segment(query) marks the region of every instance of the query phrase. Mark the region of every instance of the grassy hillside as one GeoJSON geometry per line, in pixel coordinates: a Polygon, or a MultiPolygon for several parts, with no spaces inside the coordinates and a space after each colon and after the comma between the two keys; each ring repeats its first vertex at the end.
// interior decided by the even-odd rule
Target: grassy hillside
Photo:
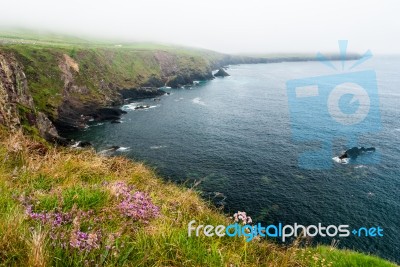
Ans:
{"type": "Polygon", "coordinates": [[[256,240],[246,243],[242,238],[218,237],[188,237],[187,225],[193,219],[202,224],[227,224],[233,221],[202,200],[194,189],[187,189],[162,181],[152,170],[140,163],[119,157],[105,157],[97,155],[91,150],[75,150],[67,148],[56,148],[18,133],[9,134],[6,130],[0,130],[0,265],[5,266],[396,266],[379,258],[323,246],[315,248],[300,248],[297,242],[289,247],[281,247],[268,240],[256,240]]]}

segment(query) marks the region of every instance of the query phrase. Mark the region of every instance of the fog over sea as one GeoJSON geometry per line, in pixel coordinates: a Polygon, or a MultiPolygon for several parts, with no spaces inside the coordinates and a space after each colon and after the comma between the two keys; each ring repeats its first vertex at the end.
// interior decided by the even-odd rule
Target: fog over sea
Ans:
{"type": "MultiPolygon", "coordinates": [[[[352,227],[366,227],[379,226],[384,229],[384,237],[354,237],[341,238],[338,246],[372,253],[394,261],[400,262],[400,88],[400,57],[377,56],[351,71],[371,69],[376,71],[379,92],[382,129],[379,133],[360,137],[362,144],[373,145],[380,154],[380,163],[368,165],[354,163],[345,165],[332,162],[332,168],[325,170],[305,170],[298,167],[298,145],[292,141],[286,85],[287,80],[339,73],[318,62],[302,62],[229,66],[227,71],[231,76],[224,78],[217,78],[186,89],[166,89],[170,94],[161,97],[159,102],[149,99],[122,106],[128,113],[122,117],[122,124],[93,123],[87,130],[70,135],[73,139],[91,141],[98,151],[116,145],[124,148],[117,153],[133,159],[142,161],[156,168],[157,172],[164,177],[179,183],[184,182],[189,186],[196,181],[201,181],[199,188],[206,199],[210,199],[217,205],[223,205],[226,213],[231,214],[239,210],[248,212],[255,222],[293,224],[348,224],[352,227]],[[149,109],[133,109],[138,105],[151,105],[149,109]]],[[[346,143],[339,140],[333,144],[332,158],[347,149],[346,143]]],[[[333,239],[326,237],[314,241],[330,244],[333,239]]],[[[374,157],[373,153],[362,157],[374,157]]],[[[312,112],[306,108],[303,112],[312,112]]]]}

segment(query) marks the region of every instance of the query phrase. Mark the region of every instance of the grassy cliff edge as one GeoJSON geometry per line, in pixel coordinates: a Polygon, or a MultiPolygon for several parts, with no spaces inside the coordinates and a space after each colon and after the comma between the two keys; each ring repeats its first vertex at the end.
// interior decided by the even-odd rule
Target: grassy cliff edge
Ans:
{"type": "Polygon", "coordinates": [[[268,240],[254,240],[246,244],[243,238],[217,237],[188,237],[187,227],[188,221],[195,220],[200,224],[227,225],[232,220],[202,200],[194,188],[188,189],[164,181],[157,176],[155,172],[142,164],[120,157],[106,157],[98,155],[92,150],[79,150],[61,147],[54,147],[26,136],[20,132],[10,133],[5,130],[0,130],[0,192],[0,264],[4,266],[396,266],[378,257],[365,255],[360,253],[323,246],[315,247],[302,247],[296,242],[288,247],[281,247],[268,240]],[[140,215],[135,213],[138,208],[143,211],[140,215]]]}

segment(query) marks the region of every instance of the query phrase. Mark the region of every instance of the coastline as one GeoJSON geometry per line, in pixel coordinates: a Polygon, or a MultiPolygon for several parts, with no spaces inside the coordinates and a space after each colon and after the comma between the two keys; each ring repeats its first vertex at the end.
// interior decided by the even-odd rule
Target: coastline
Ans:
{"type": "MultiPolygon", "coordinates": [[[[109,266],[122,262],[155,265],[173,264],[182,265],[189,259],[198,266],[213,265],[217,266],[230,264],[256,266],[261,262],[271,266],[307,266],[315,261],[312,256],[342,265],[349,261],[386,266],[395,265],[373,256],[326,247],[302,248],[297,246],[281,247],[269,242],[253,242],[244,249],[242,239],[187,239],[186,222],[193,218],[203,222],[227,223],[230,219],[201,199],[195,189],[187,189],[166,182],[143,164],[119,157],[104,157],[95,153],[90,149],[75,150],[65,147],[70,141],[62,137],[63,130],[72,131],[84,128],[89,120],[117,120],[124,113],[119,109],[125,98],[138,99],[157,97],[165,93],[158,88],[166,85],[175,88],[214,78],[211,71],[230,64],[278,63],[287,59],[251,58],[199,51],[166,51],[161,49],[141,51],[99,47],[95,49],[76,46],[32,46],[28,45],[0,46],[0,124],[4,126],[0,133],[3,148],[0,153],[5,162],[0,169],[2,188],[6,193],[2,201],[13,209],[4,211],[3,225],[0,229],[2,256],[6,263],[23,265],[33,259],[46,264],[57,262],[58,257],[69,261],[70,265],[82,265],[82,253],[73,246],[65,250],[64,240],[57,239],[57,249],[51,249],[47,244],[49,225],[39,223],[34,219],[42,213],[57,215],[51,209],[73,212],[74,203],[80,212],[88,212],[87,207],[103,220],[99,223],[104,235],[121,233],[118,240],[130,246],[117,248],[119,253],[109,256],[105,240],[97,247],[86,254],[87,259],[103,264],[106,257],[109,266]],[[149,195],[160,209],[163,216],[133,223],[121,220],[115,207],[118,200],[107,185],[115,182],[125,182],[149,195]],[[110,203],[102,202],[97,206],[86,200],[85,195],[108,199],[110,203]],[[170,250],[177,254],[184,253],[184,257],[172,258],[164,252],[170,250]],[[30,201],[39,201],[36,210],[27,211],[30,201]],[[14,192],[23,195],[28,194],[27,199],[16,200],[14,192]],[[12,247],[17,247],[18,255],[11,259],[12,247]],[[42,236],[38,245],[32,236],[42,236]],[[71,201],[70,206],[64,207],[64,199],[71,201]],[[41,206],[46,200],[50,199],[52,204],[41,206]],[[9,220],[9,211],[17,220],[9,220]],[[109,223],[116,225],[116,229],[110,230],[109,223]],[[156,250],[147,244],[158,244],[156,250]],[[40,245],[43,252],[36,253],[40,245]],[[81,187],[83,191],[79,191],[76,186],[81,187]],[[62,147],[53,146],[54,142],[62,147]],[[105,212],[111,210],[111,215],[105,212]]],[[[68,221],[64,230],[70,231],[74,221],[68,221]]],[[[84,230],[88,233],[94,234],[93,230],[84,230]]],[[[309,61],[304,58],[298,61],[309,61]]]]}
{"type": "MultiPolygon", "coordinates": [[[[0,78],[8,87],[4,93],[6,102],[12,101],[12,117],[19,117],[19,122],[13,122],[12,118],[5,118],[3,124],[19,124],[32,133],[34,128],[40,128],[40,135],[48,141],[64,144],[68,141],[61,137],[56,131],[73,131],[84,128],[89,120],[106,116],[102,111],[109,107],[114,108],[124,103],[124,99],[128,98],[137,99],[159,97],[162,93],[159,88],[165,86],[176,88],[188,85],[192,85],[194,81],[206,81],[214,78],[213,71],[228,65],[241,64],[274,63],[289,61],[308,61],[317,59],[309,56],[267,57],[254,57],[238,55],[229,55],[206,50],[174,47],[161,45],[145,47],[134,45],[115,46],[110,44],[77,43],[73,40],[66,39],[64,43],[49,41],[45,43],[38,42],[40,35],[31,41],[28,37],[24,39],[17,39],[0,34],[1,43],[0,48],[0,56],[3,68],[9,69],[0,78]]],[[[346,59],[351,60],[360,57],[357,55],[351,55],[346,59]]],[[[329,59],[340,59],[340,55],[332,55],[329,59]]],[[[0,114],[7,114],[6,110],[0,110],[0,114]]]]}

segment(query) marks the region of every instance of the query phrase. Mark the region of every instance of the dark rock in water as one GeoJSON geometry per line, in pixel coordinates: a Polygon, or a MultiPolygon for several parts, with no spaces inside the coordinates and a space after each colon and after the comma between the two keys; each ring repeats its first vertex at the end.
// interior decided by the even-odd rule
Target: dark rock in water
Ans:
{"type": "Polygon", "coordinates": [[[90,142],[86,141],[81,141],[80,143],[79,141],[78,147],[83,147],[81,148],[88,147],[92,146],[92,144],[90,142]]]}
{"type": "Polygon", "coordinates": [[[213,78],[214,77],[212,76],[211,69],[204,72],[197,73],[197,72],[180,73],[171,78],[167,81],[166,86],[169,86],[173,88],[181,88],[182,86],[189,85],[193,85],[193,81],[202,81],[209,80],[213,78]]]}
{"type": "Polygon", "coordinates": [[[115,151],[119,149],[121,147],[119,146],[112,146],[108,149],[115,151]]]}
{"type": "Polygon", "coordinates": [[[148,105],[140,105],[138,107],[137,105],[134,109],[136,110],[141,109],[147,109],[151,107],[148,105]]]}
{"type": "Polygon", "coordinates": [[[117,120],[112,120],[111,123],[114,124],[118,124],[122,122],[118,120],[117,120]]]}
{"type": "Polygon", "coordinates": [[[222,68],[221,68],[217,71],[218,72],[213,75],[216,77],[222,77],[231,76],[222,68]]]}
{"type": "Polygon", "coordinates": [[[120,93],[124,99],[128,99],[133,100],[141,99],[152,98],[164,95],[165,91],[162,90],[154,87],[140,87],[142,88],[132,89],[126,89],[120,90],[120,93]]]}
{"type": "Polygon", "coordinates": [[[180,88],[182,85],[190,83],[190,78],[189,76],[181,75],[176,75],[176,76],[172,78],[167,82],[167,86],[169,86],[173,88],[180,88]]]}
{"type": "Polygon", "coordinates": [[[367,148],[363,147],[359,148],[357,147],[353,147],[353,148],[346,150],[340,157],[339,155],[339,159],[343,159],[348,158],[355,159],[360,155],[365,152],[375,152],[376,149],[373,147],[367,148]]]}
{"type": "Polygon", "coordinates": [[[124,114],[128,113],[118,108],[100,108],[94,113],[90,115],[94,118],[94,119],[99,121],[110,120],[119,120],[121,115],[124,114]]]}

